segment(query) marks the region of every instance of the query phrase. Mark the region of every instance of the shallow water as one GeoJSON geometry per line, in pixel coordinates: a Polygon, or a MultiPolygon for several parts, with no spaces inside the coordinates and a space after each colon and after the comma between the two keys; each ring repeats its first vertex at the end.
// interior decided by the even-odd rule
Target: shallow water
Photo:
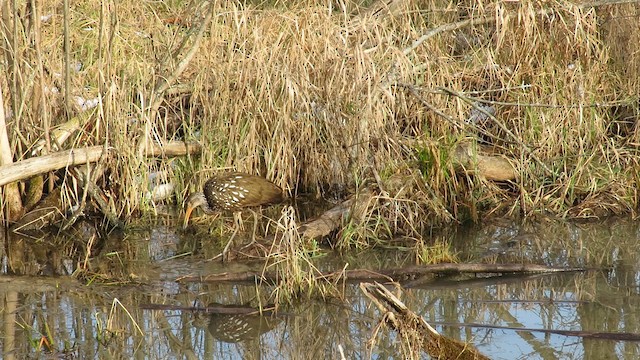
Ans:
{"type": "MultiPolygon", "coordinates": [[[[377,327],[380,315],[355,285],[346,285],[344,301],[304,301],[267,319],[254,316],[235,318],[196,310],[227,304],[243,305],[255,299],[258,293],[269,296],[270,287],[251,284],[213,284],[179,281],[182,277],[261,269],[259,264],[223,264],[205,260],[216,253],[213,236],[182,234],[171,224],[158,224],[113,235],[91,261],[73,259],[73,251],[80,251],[89,241],[76,234],[63,248],[46,236],[36,240],[5,238],[2,257],[3,326],[0,330],[3,359],[50,356],[68,358],[127,358],[304,359],[337,358],[400,358],[398,339],[393,332],[377,327]],[[82,265],[110,277],[75,280],[67,276],[15,276],[10,269],[23,273],[62,273],[82,265]],[[233,325],[252,328],[245,335],[233,325]]],[[[635,359],[640,357],[640,342],[606,339],[619,333],[640,334],[639,223],[628,218],[585,224],[544,220],[521,225],[510,221],[453,229],[440,237],[453,243],[463,261],[527,262],[558,266],[584,266],[595,270],[574,273],[483,278],[456,276],[404,283],[403,302],[445,335],[473,343],[484,354],[495,359],[635,359]],[[544,331],[581,331],[590,337],[544,331]]],[[[400,252],[380,251],[375,253],[332,259],[332,264],[378,268],[411,264],[411,255],[400,252]]]]}

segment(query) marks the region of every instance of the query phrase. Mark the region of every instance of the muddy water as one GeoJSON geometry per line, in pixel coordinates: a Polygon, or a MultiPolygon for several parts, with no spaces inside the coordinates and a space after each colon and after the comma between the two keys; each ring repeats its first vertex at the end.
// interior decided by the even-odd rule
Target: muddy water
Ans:
{"type": "MultiPolygon", "coordinates": [[[[271,288],[249,284],[212,284],[178,281],[184,276],[259,269],[259,264],[222,264],[205,260],[217,252],[215,235],[186,235],[175,231],[174,225],[158,223],[111,236],[99,250],[88,244],[96,235],[88,231],[61,238],[48,234],[32,239],[3,237],[1,292],[2,296],[0,342],[4,359],[45,357],[118,359],[127,358],[163,359],[176,358],[199,359],[339,359],[343,353],[345,358],[401,358],[396,334],[377,327],[379,316],[356,286],[347,286],[344,301],[317,302],[306,301],[285,310],[277,317],[215,315],[199,309],[235,304],[237,308],[268,296],[271,288]],[[63,274],[78,268],[89,269],[79,281],[63,274]],[[97,256],[92,259],[79,259],[73,255],[88,249],[97,256]],[[45,274],[37,276],[14,275],[17,273],[45,274]]],[[[573,224],[542,219],[534,223],[521,224],[508,221],[454,229],[441,237],[453,243],[462,259],[470,261],[527,262],[559,266],[584,266],[595,270],[568,274],[484,278],[450,277],[406,283],[403,299],[409,308],[418,313],[445,335],[474,343],[485,355],[498,359],[640,359],[640,341],[615,339],[640,334],[639,223],[626,218],[599,223],[573,224]]],[[[333,259],[331,263],[375,267],[411,264],[410,254],[387,252],[333,259]]]]}

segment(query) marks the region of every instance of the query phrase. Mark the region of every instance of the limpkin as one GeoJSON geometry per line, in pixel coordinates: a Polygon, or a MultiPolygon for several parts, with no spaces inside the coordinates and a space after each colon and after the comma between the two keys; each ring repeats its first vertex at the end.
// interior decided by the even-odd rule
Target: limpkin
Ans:
{"type": "MultiPolygon", "coordinates": [[[[185,215],[183,227],[186,228],[192,212],[200,206],[207,215],[217,214],[223,210],[227,210],[238,212],[245,208],[257,207],[277,203],[283,201],[282,189],[271,182],[261,177],[239,172],[230,172],[217,175],[208,180],[203,187],[203,191],[190,194],[186,202],[185,211],[185,215]]],[[[223,252],[223,256],[225,256],[238,229],[236,228],[223,252]]],[[[256,226],[257,220],[254,212],[254,227],[256,226]]]]}

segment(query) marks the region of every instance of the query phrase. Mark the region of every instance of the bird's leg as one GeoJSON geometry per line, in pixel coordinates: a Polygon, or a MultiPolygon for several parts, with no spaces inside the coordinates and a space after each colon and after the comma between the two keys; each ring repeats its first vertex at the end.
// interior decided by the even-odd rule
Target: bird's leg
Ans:
{"type": "Polygon", "coordinates": [[[248,209],[250,210],[253,216],[253,231],[250,243],[242,247],[241,251],[247,249],[249,249],[257,243],[256,239],[257,235],[258,227],[258,217],[262,218],[263,217],[262,213],[258,214],[257,212],[252,209],[248,209]]]}
{"type": "Polygon", "coordinates": [[[244,249],[248,248],[256,243],[256,237],[258,225],[258,216],[256,212],[252,209],[248,210],[252,213],[253,219],[253,232],[252,234],[250,243],[242,247],[244,249]]]}
{"type": "Polygon", "coordinates": [[[242,213],[239,211],[237,211],[233,213],[234,219],[234,224],[235,230],[237,233],[238,229],[244,231],[244,225],[242,217],[242,213]]]}
{"type": "Polygon", "coordinates": [[[234,212],[233,217],[234,215],[234,230],[228,241],[227,245],[225,246],[221,255],[222,257],[222,261],[224,261],[228,260],[228,253],[231,248],[234,239],[237,234],[238,230],[242,227],[243,227],[242,222],[241,212],[234,212]]]}
{"type": "Polygon", "coordinates": [[[254,210],[250,210],[253,216],[253,231],[251,244],[253,244],[256,240],[256,236],[258,224],[258,218],[256,213],[254,210]]]}
{"type": "Polygon", "coordinates": [[[234,239],[238,231],[238,228],[236,227],[229,240],[227,244],[223,250],[221,255],[222,257],[222,261],[228,261],[228,253],[230,249],[234,239]]]}

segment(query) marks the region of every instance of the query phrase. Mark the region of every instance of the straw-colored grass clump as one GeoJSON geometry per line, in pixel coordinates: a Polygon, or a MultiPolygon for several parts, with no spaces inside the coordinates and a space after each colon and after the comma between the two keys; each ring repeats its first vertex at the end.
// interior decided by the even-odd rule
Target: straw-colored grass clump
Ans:
{"type": "MultiPolygon", "coordinates": [[[[427,227],[454,221],[476,220],[489,215],[550,213],[570,217],[590,217],[632,212],[638,208],[638,110],[640,25],[633,17],[634,5],[617,4],[597,7],[531,1],[503,2],[391,1],[374,3],[310,1],[261,4],[215,1],[200,5],[184,2],[76,3],[70,10],[70,53],[71,66],[69,95],[98,99],[94,113],[62,148],[104,144],[112,150],[95,182],[111,196],[113,212],[124,218],[154,203],[147,194],[153,185],[174,181],[176,202],[206,179],[205,169],[232,168],[266,176],[292,195],[309,191],[318,194],[351,193],[365,185],[378,195],[360,224],[380,237],[419,234],[427,227]],[[518,176],[511,182],[497,183],[456,167],[456,146],[473,140],[509,160],[518,176]],[[200,157],[147,156],[152,145],[173,140],[196,141],[203,146],[200,157]],[[479,121],[468,121],[475,103],[490,107],[491,116],[479,121]]],[[[53,126],[65,122],[63,23],[62,10],[45,3],[38,15],[52,15],[51,19],[21,22],[4,28],[6,35],[3,91],[12,115],[7,129],[14,161],[29,158],[35,141],[48,137],[53,126]]],[[[62,182],[67,193],[81,190],[62,182]]],[[[73,102],[69,115],[83,111],[73,102]]],[[[55,151],[55,143],[47,142],[48,151],[55,151]]],[[[76,193],[70,203],[83,197],[76,193]]]]}

